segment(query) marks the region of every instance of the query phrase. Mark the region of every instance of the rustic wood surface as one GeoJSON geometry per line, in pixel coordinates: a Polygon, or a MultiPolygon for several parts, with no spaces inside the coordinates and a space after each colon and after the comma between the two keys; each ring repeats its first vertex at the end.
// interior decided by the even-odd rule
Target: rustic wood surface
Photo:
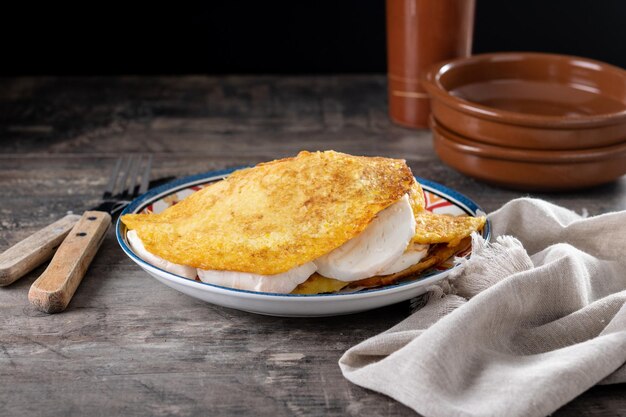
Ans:
{"type": "MultiPolygon", "coordinates": [[[[43,271],[45,264],[0,292],[0,415],[41,416],[255,415],[398,416],[415,415],[411,410],[385,396],[355,386],[342,377],[336,361],[347,348],[394,325],[409,313],[406,303],[360,314],[331,318],[303,319],[264,317],[213,306],[178,293],[148,277],[122,253],[111,229],[66,312],[55,315],[42,314],[28,303],[28,288],[43,271]]],[[[1,79],[0,87],[0,252],[71,211],[79,213],[97,202],[116,157],[125,153],[151,152],[155,156],[153,177],[186,175],[292,155],[302,149],[333,149],[352,153],[406,158],[416,175],[432,179],[469,195],[489,212],[523,193],[486,186],[459,174],[440,163],[432,151],[429,132],[407,130],[390,124],[386,114],[385,79],[381,76],[346,76],[342,77],[282,77],[58,78],[1,79]]],[[[626,208],[626,177],[617,182],[584,192],[536,195],[575,210],[595,214],[626,208]]],[[[626,416],[626,386],[595,386],[556,412],[554,416],[626,416]]]]}

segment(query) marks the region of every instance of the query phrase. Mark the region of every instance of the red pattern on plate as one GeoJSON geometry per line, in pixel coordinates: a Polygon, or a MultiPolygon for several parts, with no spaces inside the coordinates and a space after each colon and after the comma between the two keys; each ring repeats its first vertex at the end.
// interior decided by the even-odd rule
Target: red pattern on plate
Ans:
{"type": "Polygon", "coordinates": [[[450,206],[454,205],[449,201],[445,199],[427,191],[424,191],[425,205],[426,210],[431,211],[431,212],[438,208],[450,206]]]}

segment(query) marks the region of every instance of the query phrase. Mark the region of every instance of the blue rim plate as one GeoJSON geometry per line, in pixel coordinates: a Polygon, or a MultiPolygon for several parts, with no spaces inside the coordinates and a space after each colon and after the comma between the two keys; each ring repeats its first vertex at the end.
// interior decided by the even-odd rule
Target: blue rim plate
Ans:
{"type": "MultiPolygon", "coordinates": [[[[125,225],[118,219],[116,225],[116,235],[119,244],[128,257],[152,276],[163,283],[177,290],[197,298],[219,305],[262,314],[289,316],[321,316],[352,313],[382,306],[414,297],[425,292],[428,286],[444,278],[458,265],[449,260],[447,268],[427,271],[412,280],[373,289],[365,289],[357,292],[308,295],[265,293],[230,288],[197,281],[173,274],[150,264],[139,257],[134,253],[127,242],[125,225]]],[[[121,215],[150,211],[158,212],[204,186],[224,178],[233,172],[244,167],[237,167],[185,177],[157,187],[142,195],[130,203],[121,215]]],[[[475,215],[482,212],[481,208],[469,198],[458,192],[430,180],[416,177],[424,190],[427,210],[443,213],[475,215]]],[[[488,241],[492,230],[488,220],[482,232],[483,237],[488,241]]],[[[467,252],[458,256],[468,256],[467,252]]]]}

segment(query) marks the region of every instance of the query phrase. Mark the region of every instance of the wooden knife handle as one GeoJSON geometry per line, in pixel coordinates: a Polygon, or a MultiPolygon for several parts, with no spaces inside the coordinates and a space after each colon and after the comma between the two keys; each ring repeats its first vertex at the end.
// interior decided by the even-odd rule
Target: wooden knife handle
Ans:
{"type": "Polygon", "coordinates": [[[81,217],[78,215],[70,214],[31,235],[8,249],[0,255],[0,286],[4,286],[9,285],[52,257],[56,249],[81,217]]]}
{"type": "Polygon", "coordinates": [[[90,264],[102,242],[111,223],[111,218],[108,213],[96,211],[86,211],[60,246],[49,265],[40,277],[32,284],[28,296],[29,300],[36,308],[47,313],[55,313],[63,311],[67,306],[84,276],[90,264]]]}

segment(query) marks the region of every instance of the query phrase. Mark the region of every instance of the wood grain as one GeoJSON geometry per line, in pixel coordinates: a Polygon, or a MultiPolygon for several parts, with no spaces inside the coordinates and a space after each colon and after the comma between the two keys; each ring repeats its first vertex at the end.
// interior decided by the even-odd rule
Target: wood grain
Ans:
{"type": "Polygon", "coordinates": [[[48,261],[54,254],[57,248],[80,218],[80,215],[69,214],[27,237],[23,240],[17,243],[0,254],[0,286],[5,286],[14,282],[44,262],[48,261]]]}
{"type": "Polygon", "coordinates": [[[57,313],[65,310],[100,246],[111,223],[111,217],[108,213],[97,211],[86,211],[70,232],[58,249],[52,260],[44,272],[32,285],[28,294],[29,302],[38,309],[47,313],[57,313]]]}
{"type": "MultiPolygon", "coordinates": [[[[26,297],[30,284],[44,269],[39,268],[12,285],[0,288],[0,379],[0,415],[72,416],[239,415],[262,416],[412,416],[416,413],[388,397],[353,385],[343,378],[336,362],[343,352],[359,342],[393,326],[408,315],[407,303],[344,317],[307,319],[265,317],[213,306],[185,296],[153,280],[124,255],[110,230],[65,313],[51,316],[32,308],[26,297]]],[[[441,164],[432,150],[430,132],[403,129],[388,122],[385,76],[288,77],[38,78],[0,79],[0,251],[81,205],[94,206],[101,194],[114,161],[124,152],[151,152],[155,155],[153,177],[188,175],[291,155],[302,149],[333,149],[352,153],[406,158],[414,173],[463,192],[489,211],[525,194],[481,184],[441,164]]],[[[590,215],[626,208],[626,178],[609,185],[574,193],[533,195],[590,215]]],[[[595,386],[553,414],[558,417],[626,415],[625,385],[595,386]]]]}

